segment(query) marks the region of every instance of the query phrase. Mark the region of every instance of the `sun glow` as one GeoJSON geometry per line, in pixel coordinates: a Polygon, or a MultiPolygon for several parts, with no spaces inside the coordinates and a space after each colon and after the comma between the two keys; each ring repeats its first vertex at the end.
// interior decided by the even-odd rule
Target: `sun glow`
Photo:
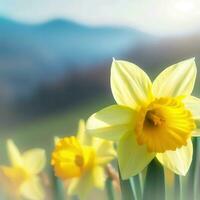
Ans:
{"type": "Polygon", "coordinates": [[[134,22],[138,28],[144,31],[154,34],[164,35],[175,34],[186,34],[195,31],[197,31],[200,24],[200,1],[196,0],[179,0],[175,1],[171,0],[167,1],[161,1],[149,0],[147,4],[146,3],[144,7],[144,1],[140,6],[136,12],[139,15],[134,17],[134,22]],[[148,20],[148,23],[145,21],[148,20]]]}
{"type": "Polygon", "coordinates": [[[195,2],[193,1],[179,1],[175,3],[175,7],[177,11],[182,12],[180,13],[190,14],[190,13],[195,11],[195,2]]]}

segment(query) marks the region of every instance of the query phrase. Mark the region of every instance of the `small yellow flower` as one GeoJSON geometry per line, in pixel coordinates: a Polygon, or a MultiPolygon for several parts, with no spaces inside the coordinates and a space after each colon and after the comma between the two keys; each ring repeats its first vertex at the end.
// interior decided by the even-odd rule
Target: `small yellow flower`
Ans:
{"type": "Polygon", "coordinates": [[[1,188],[3,188],[8,194],[13,199],[18,199],[21,197],[32,200],[40,200],[44,199],[44,192],[38,174],[41,172],[45,165],[46,160],[45,151],[42,149],[37,148],[28,150],[21,154],[18,149],[14,143],[10,138],[7,142],[7,149],[9,158],[11,165],[12,166],[0,166],[0,175],[1,183],[0,181],[1,188]]]}
{"type": "Polygon", "coordinates": [[[111,161],[115,157],[116,153],[113,147],[113,143],[109,141],[104,140],[95,138],[91,138],[89,135],[85,134],[85,124],[83,120],[80,120],[78,133],[76,138],[73,136],[60,139],[56,139],[56,145],[54,150],[52,154],[52,158],[51,163],[54,167],[55,175],[60,178],[64,181],[68,181],[68,194],[71,195],[75,194],[84,199],[88,192],[94,187],[101,189],[103,189],[105,180],[105,173],[104,169],[105,165],[111,161]]]}
{"type": "Polygon", "coordinates": [[[194,86],[197,71],[194,59],[189,59],[169,67],[162,72],[152,83],[147,74],[137,66],[131,63],[124,61],[113,61],[111,69],[111,86],[112,92],[117,104],[107,107],[91,116],[88,120],[87,125],[88,132],[95,136],[116,141],[118,142],[118,155],[120,171],[124,180],[142,171],[155,156],[162,164],[176,173],[182,175],[186,174],[192,161],[193,147],[192,149],[191,137],[200,135],[199,125],[200,115],[200,99],[190,95],[194,86]]]}

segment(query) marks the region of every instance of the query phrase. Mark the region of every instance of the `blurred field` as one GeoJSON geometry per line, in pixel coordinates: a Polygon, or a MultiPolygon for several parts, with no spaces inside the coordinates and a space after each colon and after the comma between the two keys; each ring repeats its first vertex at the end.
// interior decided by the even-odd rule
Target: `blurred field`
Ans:
{"type": "MultiPolygon", "coordinates": [[[[6,139],[11,138],[16,142],[17,146],[23,150],[30,148],[36,147],[40,147],[45,148],[48,155],[53,147],[54,136],[65,136],[75,134],[77,129],[79,119],[86,119],[90,115],[103,107],[115,103],[112,99],[99,97],[98,99],[92,99],[88,102],[75,107],[73,107],[65,111],[58,113],[53,114],[45,117],[35,119],[35,120],[21,124],[22,123],[18,124],[13,127],[4,128],[0,129],[0,149],[5,153],[5,143],[6,139]]],[[[6,153],[1,156],[1,162],[6,158],[6,153]]]]}
{"type": "MultiPolygon", "coordinates": [[[[90,115],[103,107],[114,103],[113,99],[100,97],[97,99],[92,99],[88,102],[81,105],[56,114],[50,115],[46,117],[36,119],[33,121],[28,122],[24,124],[19,124],[14,127],[0,129],[0,151],[6,153],[1,154],[0,163],[7,163],[7,152],[5,151],[6,145],[5,147],[6,139],[12,138],[21,151],[31,148],[40,147],[45,149],[47,154],[47,159],[46,170],[51,178],[52,172],[50,162],[50,156],[54,146],[54,136],[59,136],[59,137],[76,134],[76,131],[78,127],[78,123],[81,118],[86,120],[90,115]]],[[[95,190],[89,195],[91,196],[87,198],[92,200],[94,197],[98,200],[105,199],[105,192],[95,190]]],[[[57,196],[52,197],[51,195],[50,199],[61,198],[57,196]]],[[[55,192],[55,190],[51,190],[50,193],[55,192]]]]}
{"type": "MultiPolygon", "coordinates": [[[[79,119],[83,119],[87,120],[90,115],[106,106],[110,105],[115,103],[113,97],[100,96],[97,98],[91,98],[87,102],[85,101],[75,106],[69,108],[60,112],[41,117],[36,118],[32,120],[28,120],[25,122],[21,122],[11,127],[4,128],[0,127],[0,151],[5,153],[1,155],[0,159],[0,163],[7,163],[7,154],[5,148],[6,139],[12,138],[21,151],[31,148],[40,147],[45,149],[47,153],[47,161],[46,168],[50,176],[51,174],[50,155],[53,149],[54,143],[54,137],[57,136],[61,137],[75,134],[78,126],[79,119]]],[[[87,200],[93,200],[95,196],[96,200],[106,199],[105,192],[96,191],[90,195],[92,196],[87,200]]],[[[149,71],[150,77],[155,77],[155,73],[156,74],[162,70],[155,68],[154,71],[146,70],[149,71]]],[[[195,87],[194,94],[199,95],[199,80],[195,87]]],[[[53,197],[47,197],[51,199],[56,199],[53,197]]],[[[51,192],[55,192],[55,190],[51,190],[51,192]]],[[[117,198],[121,198],[119,194],[117,198]]]]}
{"type": "MultiPolygon", "coordinates": [[[[41,147],[47,149],[48,156],[53,147],[53,140],[54,136],[63,136],[75,134],[77,129],[79,119],[83,119],[87,120],[90,115],[106,106],[110,105],[115,103],[110,90],[110,94],[99,95],[99,97],[93,97],[89,98],[89,100],[80,102],[77,106],[70,107],[66,109],[63,108],[63,111],[55,112],[51,113],[51,114],[38,117],[31,120],[27,120],[27,122],[22,121],[15,125],[9,126],[11,127],[2,128],[3,126],[0,127],[0,150],[5,150],[5,143],[6,139],[10,138],[14,139],[14,140],[21,150],[33,147],[41,147]]],[[[163,69],[157,67],[152,70],[150,68],[144,69],[147,73],[153,80],[163,69]]],[[[197,75],[197,79],[193,93],[196,96],[200,96],[200,80],[199,73],[197,75]]],[[[1,157],[1,161],[5,159],[5,153],[1,157]]],[[[198,70],[199,72],[199,67],[197,65],[198,70]]]]}

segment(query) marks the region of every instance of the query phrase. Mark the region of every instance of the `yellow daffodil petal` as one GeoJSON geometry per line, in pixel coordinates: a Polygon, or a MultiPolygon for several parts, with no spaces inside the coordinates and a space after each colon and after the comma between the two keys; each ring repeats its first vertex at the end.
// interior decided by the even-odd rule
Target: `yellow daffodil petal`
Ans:
{"type": "Polygon", "coordinates": [[[199,130],[200,132],[200,120],[199,120],[194,121],[196,122],[196,126],[197,130],[199,130]]]}
{"type": "Polygon", "coordinates": [[[138,145],[138,144],[135,137],[135,133],[133,132],[128,132],[120,139],[118,147],[118,157],[120,172],[123,180],[124,179],[128,179],[128,178],[137,174],[143,170],[155,156],[155,153],[150,153],[147,151],[147,147],[144,145],[138,145]]]}
{"type": "Polygon", "coordinates": [[[0,184],[1,188],[3,187],[4,189],[9,191],[9,193],[13,193],[17,194],[18,193],[18,189],[21,183],[22,183],[26,180],[27,176],[26,172],[20,168],[14,167],[1,166],[0,169],[0,184]]]}
{"type": "Polygon", "coordinates": [[[7,150],[9,159],[12,166],[16,167],[23,166],[23,160],[21,155],[17,147],[13,141],[14,140],[8,139],[7,142],[7,150]]]}
{"type": "Polygon", "coordinates": [[[105,175],[104,168],[100,166],[96,166],[96,168],[95,166],[92,172],[94,185],[94,186],[99,189],[103,189],[105,184],[105,179],[106,179],[105,175]]]}
{"type": "Polygon", "coordinates": [[[196,97],[192,96],[187,96],[189,97],[186,97],[183,101],[188,109],[189,109],[192,114],[194,119],[200,120],[200,99],[196,97]]]}
{"type": "Polygon", "coordinates": [[[196,97],[192,96],[187,96],[189,97],[186,97],[183,101],[188,109],[190,110],[192,114],[194,119],[195,119],[196,128],[197,129],[193,131],[193,136],[200,136],[200,99],[196,97]]]}
{"type": "Polygon", "coordinates": [[[37,174],[44,168],[46,161],[46,159],[45,150],[37,148],[33,149],[27,151],[22,154],[22,155],[24,162],[24,168],[25,168],[32,174],[37,174]]]}
{"type": "Polygon", "coordinates": [[[97,163],[103,165],[101,164],[105,164],[109,162],[114,159],[115,155],[116,157],[116,152],[113,146],[113,142],[112,141],[104,140],[96,138],[92,139],[94,140],[92,146],[93,144],[93,146],[96,150],[96,154],[97,158],[96,161],[97,163]]]}
{"type": "Polygon", "coordinates": [[[192,136],[197,137],[199,137],[200,135],[200,120],[195,120],[196,127],[197,128],[193,131],[192,136]]]}
{"type": "Polygon", "coordinates": [[[80,199],[85,199],[87,194],[88,194],[93,187],[93,178],[92,173],[88,172],[89,173],[86,173],[82,176],[79,178],[75,178],[71,180],[68,186],[68,195],[78,195],[80,199]]]}
{"type": "Polygon", "coordinates": [[[45,196],[43,188],[39,179],[37,176],[33,176],[35,177],[30,177],[32,178],[28,180],[22,184],[20,189],[21,193],[22,196],[27,199],[32,200],[44,200],[45,198],[45,196]]]}
{"type": "Polygon", "coordinates": [[[56,146],[57,142],[59,142],[60,138],[57,136],[55,136],[54,139],[54,143],[56,146]]]}
{"type": "Polygon", "coordinates": [[[193,58],[178,63],[167,68],[164,71],[160,73],[153,83],[153,92],[156,97],[170,97],[185,96],[190,95],[193,89],[196,77],[197,70],[194,58],[193,58]]]}
{"type": "Polygon", "coordinates": [[[142,104],[143,103],[152,99],[152,84],[147,74],[140,68],[134,64],[133,64],[129,62],[118,60],[114,60],[112,64],[111,71],[111,86],[112,92],[116,102],[120,105],[123,105],[128,106],[134,109],[137,109],[138,105],[142,104]]]}
{"type": "Polygon", "coordinates": [[[128,131],[134,128],[134,123],[136,115],[136,111],[133,110],[127,107],[117,105],[113,105],[105,108],[98,112],[94,114],[88,119],[87,124],[87,129],[88,133],[90,133],[94,136],[100,137],[105,139],[118,141],[123,134],[128,131]]]}
{"type": "Polygon", "coordinates": [[[84,120],[80,120],[79,123],[78,131],[77,134],[77,138],[81,144],[86,145],[90,145],[92,140],[91,136],[88,134],[86,134],[85,120],[84,122],[84,120]]]}
{"type": "Polygon", "coordinates": [[[105,176],[103,167],[97,166],[93,168],[92,171],[86,173],[82,176],[79,178],[75,178],[71,180],[70,181],[68,187],[68,195],[78,195],[80,199],[86,199],[87,194],[95,187],[99,189],[103,189],[105,181],[105,176]]]}
{"type": "Polygon", "coordinates": [[[174,172],[175,173],[179,175],[186,175],[186,174],[188,171],[192,161],[193,149],[193,148],[191,140],[189,140],[187,146],[184,146],[180,148],[175,151],[167,151],[164,153],[158,153],[156,157],[161,163],[163,165],[174,172]]]}

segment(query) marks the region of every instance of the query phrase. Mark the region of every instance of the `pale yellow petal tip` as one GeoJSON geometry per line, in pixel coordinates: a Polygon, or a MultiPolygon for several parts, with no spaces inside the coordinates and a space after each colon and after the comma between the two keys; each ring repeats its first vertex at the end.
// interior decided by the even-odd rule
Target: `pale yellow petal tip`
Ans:
{"type": "Polygon", "coordinates": [[[191,58],[189,59],[195,61],[195,57],[193,57],[191,58]]]}
{"type": "Polygon", "coordinates": [[[124,60],[121,60],[115,59],[113,56],[112,60],[113,58],[112,62],[112,66],[113,64],[117,64],[119,62],[128,62],[124,60]]]}
{"type": "Polygon", "coordinates": [[[8,138],[6,144],[7,148],[8,151],[13,151],[13,149],[19,151],[19,150],[15,143],[12,139],[9,138],[9,140],[8,138]]]}
{"type": "Polygon", "coordinates": [[[19,150],[15,143],[12,139],[7,139],[6,145],[8,153],[14,155],[15,153],[19,154],[19,150]]]}
{"type": "Polygon", "coordinates": [[[195,62],[195,57],[191,57],[191,58],[186,59],[180,62],[182,62],[188,61],[195,62]]]}
{"type": "Polygon", "coordinates": [[[195,65],[196,65],[195,61],[195,57],[194,57],[187,59],[182,62],[190,62],[194,64],[195,65]]]}
{"type": "Polygon", "coordinates": [[[9,139],[8,137],[7,142],[13,142],[13,141],[10,137],[9,139]]]}
{"type": "Polygon", "coordinates": [[[25,151],[22,155],[22,156],[24,164],[24,169],[26,169],[31,174],[35,175],[39,173],[45,168],[46,162],[46,151],[44,149],[40,148],[35,148],[25,151]]]}
{"type": "Polygon", "coordinates": [[[127,174],[127,170],[123,169],[120,169],[120,175],[122,180],[127,180],[132,177],[137,175],[143,170],[139,171],[135,172],[137,171],[134,172],[133,170],[131,174],[130,172],[128,173],[127,174]]]}
{"type": "Polygon", "coordinates": [[[85,120],[84,119],[80,119],[79,122],[79,127],[85,124],[85,120]]]}
{"type": "Polygon", "coordinates": [[[84,134],[86,129],[85,127],[86,125],[85,124],[85,120],[81,119],[80,119],[78,124],[78,128],[77,135],[82,134],[84,134]]]}
{"type": "Polygon", "coordinates": [[[12,145],[16,145],[15,144],[13,140],[9,138],[9,140],[8,138],[6,142],[7,146],[8,147],[12,145]]]}
{"type": "MultiPolygon", "coordinates": [[[[186,176],[189,170],[189,168],[187,169],[185,169],[181,171],[182,170],[176,171],[174,171],[174,173],[180,176],[186,176]]],[[[171,170],[173,171],[172,168],[171,170]]]]}
{"type": "Polygon", "coordinates": [[[192,62],[190,63],[193,63],[195,67],[196,65],[196,58],[194,57],[191,58],[187,60],[192,62]]]}
{"type": "Polygon", "coordinates": [[[54,143],[55,145],[59,142],[60,138],[58,136],[54,136],[54,143]]]}
{"type": "Polygon", "coordinates": [[[182,176],[186,176],[188,171],[188,170],[179,174],[182,176]]]}
{"type": "Polygon", "coordinates": [[[115,59],[113,56],[112,60],[113,58],[112,63],[111,67],[113,67],[111,68],[119,66],[120,62],[128,62],[124,60],[121,60],[115,59]]]}
{"type": "Polygon", "coordinates": [[[93,129],[95,129],[94,122],[93,122],[95,118],[96,114],[97,113],[95,113],[91,115],[86,122],[86,129],[87,133],[91,134],[93,129]]]}
{"type": "Polygon", "coordinates": [[[112,59],[111,70],[118,65],[118,61],[120,60],[117,60],[113,57],[112,59]]]}
{"type": "MultiPolygon", "coordinates": [[[[131,170],[131,166],[127,166],[126,164],[126,167],[122,166],[120,168],[120,165],[119,166],[121,179],[123,180],[127,180],[132,177],[137,175],[141,172],[143,171],[143,170],[146,166],[139,170],[135,169],[132,168],[131,170]]],[[[122,165],[123,165],[125,164],[120,164],[122,165]]]]}

